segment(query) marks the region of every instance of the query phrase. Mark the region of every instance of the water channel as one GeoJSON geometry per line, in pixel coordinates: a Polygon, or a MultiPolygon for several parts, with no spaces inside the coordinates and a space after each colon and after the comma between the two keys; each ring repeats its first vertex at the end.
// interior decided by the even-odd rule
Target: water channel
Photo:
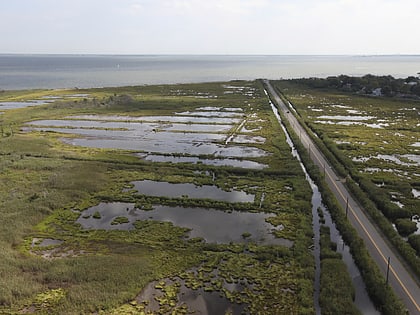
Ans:
{"type": "MultiPolygon", "coordinates": [[[[272,110],[285,134],[287,143],[291,147],[293,156],[297,158],[305,175],[307,180],[310,185],[313,192],[312,199],[312,216],[314,239],[315,276],[315,283],[314,302],[316,313],[317,315],[321,315],[321,309],[319,303],[321,266],[320,261],[320,220],[318,212],[318,208],[322,209],[325,219],[325,225],[330,228],[331,240],[337,244],[337,252],[341,253],[344,262],[350,275],[356,293],[354,303],[363,315],[378,315],[380,314],[375,308],[366,291],[365,285],[362,278],[359,270],[356,266],[348,247],[344,242],[340,234],[332,220],[330,215],[322,203],[322,198],[318,188],[307,172],[295,147],[283,123],[276,107],[270,100],[270,105],[272,110]]],[[[267,90],[265,92],[268,97],[267,90]]]]}

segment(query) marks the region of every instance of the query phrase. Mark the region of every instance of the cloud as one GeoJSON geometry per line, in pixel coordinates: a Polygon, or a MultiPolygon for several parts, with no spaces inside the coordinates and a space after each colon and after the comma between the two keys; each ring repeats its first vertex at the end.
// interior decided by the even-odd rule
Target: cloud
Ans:
{"type": "Polygon", "coordinates": [[[219,0],[19,0],[0,2],[0,35],[2,39],[2,52],[14,51],[31,52],[80,52],[105,53],[122,51],[126,53],[201,53],[290,54],[416,53],[420,54],[420,44],[416,39],[417,22],[420,11],[420,1],[415,0],[219,0]]]}

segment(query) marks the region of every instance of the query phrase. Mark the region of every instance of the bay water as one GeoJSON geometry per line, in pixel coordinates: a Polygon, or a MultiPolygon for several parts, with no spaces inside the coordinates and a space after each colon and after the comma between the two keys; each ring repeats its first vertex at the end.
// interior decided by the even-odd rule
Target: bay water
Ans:
{"type": "Polygon", "coordinates": [[[362,76],[366,74],[383,75],[391,75],[398,78],[405,78],[409,76],[417,76],[420,71],[420,55],[399,55],[349,56],[271,55],[44,55],[0,54],[0,90],[33,89],[81,88],[157,84],[188,83],[240,80],[251,80],[259,78],[276,79],[284,78],[319,77],[324,77],[343,74],[355,76],[362,76]]]}

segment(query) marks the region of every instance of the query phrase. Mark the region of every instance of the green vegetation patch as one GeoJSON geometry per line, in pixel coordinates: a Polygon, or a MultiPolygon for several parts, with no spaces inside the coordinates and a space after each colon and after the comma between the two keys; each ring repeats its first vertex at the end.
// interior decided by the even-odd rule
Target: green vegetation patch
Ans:
{"type": "MultiPolygon", "coordinates": [[[[245,304],[251,313],[268,314],[313,314],[313,289],[314,263],[310,249],[312,233],[310,213],[311,191],[296,160],[292,156],[280,127],[273,116],[259,82],[236,81],[224,83],[149,86],[57,91],[13,91],[2,94],[2,101],[40,99],[47,95],[86,94],[90,96],[73,99],[64,98],[50,104],[6,111],[0,118],[1,133],[0,138],[0,196],[1,210],[0,249],[2,256],[0,263],[0,313],[34,312],[60,314],[100,314],[149,313],[143,301],[135,302],[136,298],[150,282],[177,279],[191,289],[200,288],[208,292],[217,292],[233,303],[245,304]],[[268,168],[260,170],[190,164],[153,163],[139,159],[132,151],[79,147],[63,143],[59,133],[24,131],[25,122],[46,119],[63,119],[72,115],[161,116],[211,107],[224,108],[242,108],[249,128],[259,127],[248,134],[267,138],[267,142],[253,145],[271,154],[251,160],[267,164],[268,168]],[[293,247],[257,245],[244,235],[247,244],[209,244],[200,239],[187,239],[188,229],[165,222],[148,220],[135,222],[130,230],[85,229],[76,222],[84,210],[103,202],[127,202],[147,211],[157,204],[172,206],[202,207],[226,211],[249,211],[275,214],[272,225],[285,227],[275,232],[277,236],[293,240],[293,247]],[[154,197],[132,192],[130,182],[144,179],[201,185],[214,185],[225,190],[241,190],[257,196],[254,203],[231,203],[205,199],[154,197]],[[31,246],[34,238],[60,240],[64,242],[50,247],[31,246]],[[240,285],[243,290],[231,290],[233,284],[240,285]]],[[[174,305],[178,284],[161,287],[165,297],[159,303],[181,313],[186,311],[185,305],[174,305]]],[[[121,216],[114,219],[115,228],[127,222],[127,217],[121,216]]],[[[88,219],[103,220],[98,212],[88,219]]],[[[231,129],[240,132],[237,125],[231,129]]]]}

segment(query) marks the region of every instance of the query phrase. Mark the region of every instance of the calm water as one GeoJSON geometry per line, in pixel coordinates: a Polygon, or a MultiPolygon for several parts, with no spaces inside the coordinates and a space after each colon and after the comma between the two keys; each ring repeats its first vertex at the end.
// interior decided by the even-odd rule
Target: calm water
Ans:
{"type": "Polygon", "coordinates": [[[416,56],[243,56],[239,56],[155,55],[122,56],[114,55],[0,55],[0,90],[39,88],[78,88],[151,84],[220,81],[239,79],[247,79],[266,78],[270,79],[308,77],[314,76],[319,77],[343,74],[359,76],[364,74],[389,75],[400,77],[415,76],[420,70],[420,55],[416,56]]]}
{"type": "Polygon", "coordinates": [[[281,245],[289,247],[293,246],[293,241],[281,238],[276,238],[271,231],[284,228],[281,226],[276,227],[265,221],[272,215],[261,213],[240,212],[238,211],[226,212],[213,209],[201,208],[189,208],[154,205],[152,210],[142,210],[135,208],[133,203],[100,203],[99,205],[86,209],[81,215],[76,222],[81,224],[83,228],[90,229],[123,230],[129,230],[134,228],[133,223],[138,220],[148,220],[172,222],[176,226],[187,228],[192,230],[187,234],[192,238],[200,237],[211,243],[227,243],[231,242],[242,243],[250,241],[268,245],[281,245]],[[125,217],[128,222],[119,224],[111,224],[117,217],[125,217]],[[250,237],[245,239],[242,233],[251,233],[250,237]],[[94,218],[93,216],[97,211],[100,215],[100,218],[94,218]]]}

